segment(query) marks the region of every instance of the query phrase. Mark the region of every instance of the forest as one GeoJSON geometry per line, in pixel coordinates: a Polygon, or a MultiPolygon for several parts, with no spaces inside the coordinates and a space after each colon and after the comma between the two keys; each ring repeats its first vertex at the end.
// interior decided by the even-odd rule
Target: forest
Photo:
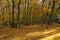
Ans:
{"type": "Polygon", "coordinates": [[[60,0],[0,0],[0,27],[10,26],[13,27],[18,27],[28,25],[32,25],[41,24],[41,25],[45,24],[49,25],[55,23],[60,23],[60,0]]]}

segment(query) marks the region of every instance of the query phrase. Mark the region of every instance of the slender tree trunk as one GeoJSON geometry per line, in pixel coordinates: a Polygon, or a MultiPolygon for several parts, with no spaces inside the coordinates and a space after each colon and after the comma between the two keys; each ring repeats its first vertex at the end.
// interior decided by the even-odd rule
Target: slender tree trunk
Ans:
{"type": "Polygon", "coordinates": [[[25,0],[25,3],[26,11],[27,23],[26,25],[30,24],[29,23],[29,0],[25,0]]]}
{"type": "MultiPolygon", "coordinates": [[[[2,15],[3,25],[4,28],[4,10],[1,9],[2,13],[1,11],[2,15]]],[[[2,7],[1,6],[1,8],[2,8],[2,7]]]]}
{"type": "Polygon", "coordinates": [[[48,24],[49,25],[51,21],[51,19],[53,15],[55,5],[55,1],[53,0],[53,4],[51,13],[49,17],[48,24]]]}
{"type": "Polygon", "coordinates": [[[44,16],[43,10],[44,0],[42,0],[42,18],[41,16],[42,22],[42,27],[44,23],[43,24],[44,20],[43,16],[44,18],[43,14],[44,16]]]}
{"type": "Polygon", "coordinates": [[[25,21],[25,25],[27,25],[27,20],[28,22],[27,17],[27,1],[25,0],[25,19],[26,17],[25,21]]]}
{"type": "Polygon", "coordinates": [[[15,6],[14,0],[12,0],[12,27],[16,27],[14,25],[14,4],[15,6]]]}
{"type": "Polygon", "coordinates": [[[30,23],[29,12],[29,0],[28,1],[27,9],[28,21],[28,25],[30,23]]]}
{"type": "Polygon", "coordinates": [[[29,5],[29,0],[25,0],[25,10],[26,16],[25,14],[26,18],[26,26],[29,22],[29,9],[28,11],[29,5]],[[27,3],[28,1],[28,5],[27,3]]]}
{"type": "Polygon", "coordinates": [[[47,18],[49,16],[48,13],[50,12],[48,12],[50,4],[50,0],[48,2],[48,6],[47,4],[48,7],[47,12],[45,18],[46,23],[48,21],[47,18]]]}
{"type": "MultiPolygon", "coordinates": [[[[26,18],[27,15],[26,14],[27,11],[26,10],[27,9],[26,6],[26,0],[25,1],[25,6],[24,4],[25,8],[25,17],[26,18]]],[[[25,23],[24,23],[25,25],[27,20],[25,19],[25,23]]]]}
{"type": "Polygon", "coordinates": [[[20,26],[20,20],[19,22],[20,18],[20,8],[21,0],[19,0],[18,5],[18,26],[20,26]]]}

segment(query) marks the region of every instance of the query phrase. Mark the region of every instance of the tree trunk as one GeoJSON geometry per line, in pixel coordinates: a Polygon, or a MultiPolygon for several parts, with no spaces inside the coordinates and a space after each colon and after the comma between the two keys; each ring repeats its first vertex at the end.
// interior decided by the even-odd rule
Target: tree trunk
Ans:
{"type": "Polygon", "coordinates": [[[19,22],[20,18],[20,8],[21,0],[19,0],[18,5],[18,28],[20,25],[20,20],[19,22]]]}
{"type": "Polygon", "coordinates": [[[51,17],[52,18],[55,6],[55,1],[53,0],[53,4],[51,13],[49,17],[48,24],[49,25],[51,21],[51,17]]]}
{"type": "Polygon", "coordinates": [[[14,0],[12,0],[12,27],[16,27],[14,25],[14,4],[15,6],[14,0]]]}

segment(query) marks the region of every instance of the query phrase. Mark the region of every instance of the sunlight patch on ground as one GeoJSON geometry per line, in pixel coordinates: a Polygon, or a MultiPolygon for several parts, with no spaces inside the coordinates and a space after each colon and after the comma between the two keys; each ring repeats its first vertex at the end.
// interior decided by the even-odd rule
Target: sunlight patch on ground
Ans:
{"type": "Polygon", "coordinates": [[[57,31],[55,30],[49,30],[51,31],[47,31],[39,32],[40,31],[31,32],[27,34],[24,35],[27,37],[34,37],[46,34],[50,33],[54,31],[57,31]]]}
{"type": "Polygon", "coordinates": [[[33,37],[41,35],[41,32],[37,31],[35,32],[29,33],[24,36],[30,37],[33,37]]]}
{"type": "Polygon", "coordinates": [[[60,36],[60,33],[57,33],[57,34],[51,36],[41,39],[38,40],[54,40],[54,38],[60,36]]]}

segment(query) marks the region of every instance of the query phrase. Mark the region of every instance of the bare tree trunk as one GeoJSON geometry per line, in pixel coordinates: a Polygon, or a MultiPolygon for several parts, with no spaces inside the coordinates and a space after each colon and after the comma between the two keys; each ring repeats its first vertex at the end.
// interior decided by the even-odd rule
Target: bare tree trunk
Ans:
{"type": "Polygon", "coordinates": [[[3,26],[4,28],[4,10],[0,9],[2,10],[2,14],[3,26]]]}
{"type": "Polygon", "coordinates": [[[53,4],[51,13],[49,17],[48,24],[49,25],[51,21],[51,19],[53,15],[55,5],[55,1],[53,0],[53,4]]]}
{"type": "Polygon", "coordinates": [[[43,24],[44,20],[43,16],[44,18],[43,14],[44,16],[43,10],[44,0],[42,0],[42,18],[41,16],[42,22],[42,27],[44,23],[43,24]]]}
{"type": "Polygon", "coordinates": [[[28,0],[27,9],[28,21],[28,25],[30,22],[29,19],[30,21],[29,14],[29,0],[28,0]]]}
{"type": "Polygon", "coordinates": [[[44,20],[47,22],[48,21],[47,17],[49,16],[48,13],[50,12],[48,12],[50,4],[50,0],[48,0],[48,6],[47,4],[48,7],[46,15],[44,20]]]}
{"type": "Polygon", "coordinates": [[[18,5],[18,26],[20,26],[20,20],[19,22],[20,18],[20,8],[21,0],[19,0],[18,5]]]}
{"type": "Polygon", "coordinates": [[[28,25],[29,23],[29,8],[28,10],[29,6],[29,0],[25,0],[25,10],[26,16],[25,14],[26,18],[26,22],[25,25],[28,25]]]}
{"type": "Polygon", "coordinates": [[[14,25],[14,4],[15,6],[14,0],[12,0],[12,27],[16,27],[14,25]]]}

